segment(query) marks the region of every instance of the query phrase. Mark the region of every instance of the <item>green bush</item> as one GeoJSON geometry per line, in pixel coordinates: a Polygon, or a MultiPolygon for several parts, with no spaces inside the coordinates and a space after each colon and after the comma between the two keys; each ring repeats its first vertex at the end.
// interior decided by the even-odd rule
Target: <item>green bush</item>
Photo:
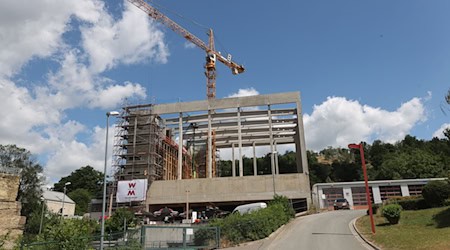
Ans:
{"type": "Polygon", "coordinates": [[[286,223],[294,216],[294,212],[290,205],[289,200],[285,197],[279,196],[275,196],[273,201],[270,202],[267,208],[261,209],[251,213],[241,215],[238,213],[234,213],[223,219],[217,219],[211,222],[210,225],[219,227],[221,231],[221,235],[228,240],[235,244],[247,241],[251,241],[261,239],[267,237],[281,226],[286,223]]]}
{"type": "Polygon", "coordinates": [[[295,216],[295,211],[292,206],[289,200],[286,196],[276,195],[275,195],[273,200],[269,202],[269,206],[271,205],[278,204],[282,205],[285,213],[292,218],[295,216]]]}
{"type": "Polygon", "coordinates": [[[443,206],[444,202],[450,195],[450,185],[448,182],[442,181],[429,181],[424,187],[422,191],[422,195],[426,202],[430,207],[436,207],[443,206]]]}
{"type": "Polygon", "coordinates": [[[443,206],[450,206],[450,199],[446,199],[443,204],[443,206]]]}
{"type": "Polygon", "coordinates": [[[47,224],[42,234],[38,236],[34,242],[29,244],[33,245],[32,249],[58,250],[61,249],[73,250],[82,249],[88,249],[92,240],[92,236],[98,226],[96,222],[92,220],[86,219],[65,219],[60,222],[59,220],[53,224],[47,224]]]}
{"type": "Polygon", "coordinates": [[[400,200],[396,203],[399,204],[402,208],[404,210],[417,210],[429,208],[429,207],[425,199],[421,198],[417,198],[413,199],[410,199],[400,200]]]}
{"type": "Polygon", "coordinates": [[[400,205],[396,204],[391,204],[384,206],[382,209],[382,213],[384,217],[388,220],[390,224],[398,224],[398,222],[399,222],[402,209],[402,208],[400,205]]]}
{"type": "Polygon", "coordinates": [[[211,241],[212,242],[215,241],[216,233],[216,231],[211,228],[200,228],[194,232],[194,242],[196,246],[209,246],[211,241]]]}

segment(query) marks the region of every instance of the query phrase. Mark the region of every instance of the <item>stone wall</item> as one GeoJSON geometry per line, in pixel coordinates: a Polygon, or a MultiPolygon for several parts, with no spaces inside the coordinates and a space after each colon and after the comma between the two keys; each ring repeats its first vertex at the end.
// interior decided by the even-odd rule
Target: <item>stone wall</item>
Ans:
{"type": "Polygon", "coordinates": [[[23,234],[23,230],[25,222],[25,217],[21,216],[20,217],[21,203],[16,201],[19,185],[19,175],[0,173],[0,240],[7,234],[6,240],[3,246],[4,249],[11,249],[14,245],[15,241],[19,236],[23,234]]]}

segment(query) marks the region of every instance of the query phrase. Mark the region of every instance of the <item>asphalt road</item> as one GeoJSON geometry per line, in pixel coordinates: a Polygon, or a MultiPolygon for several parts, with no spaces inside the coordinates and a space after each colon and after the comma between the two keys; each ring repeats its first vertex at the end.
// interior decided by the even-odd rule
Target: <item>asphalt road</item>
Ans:
{"type": "Polygon", "coordinates": [[[313,250],[360,250],[371,249],[359,239],[356,237],[356,233],[350,229],[349,224],[352,220],[364,214],[366,210],[343,210],[339,211],[333,211],[317,214],[300,217],[283,227],[277,234],[272,237],[234,248],[235,250],[246,249],[252,250],[257,249],[263,249],[276,250],[280,249],[287,250],[291,249],[294,250],[302,249],[313,250]]]}

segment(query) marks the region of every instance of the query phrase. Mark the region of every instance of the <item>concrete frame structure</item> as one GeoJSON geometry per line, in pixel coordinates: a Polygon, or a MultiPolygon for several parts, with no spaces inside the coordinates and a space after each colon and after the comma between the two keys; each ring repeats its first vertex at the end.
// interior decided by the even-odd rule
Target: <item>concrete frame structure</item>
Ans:
{"type": "MultiPolygon", "coordinates": [[[[355,195],[352,189],[365,187],[364,181],[357,181],[355,182],[324,183],[314,184],[312,190],[312,201],[316,208],[323,209],[332,208],[333,205],[327,197],[323,200],[324,190],[327,189],[342,189],[342,195],[338,195],[333,198],[346,198],[352,209],[366,209],[367,205],[358,206],[354,204],[354,199],[355,195]]],[[[380,191],[380,188],[397,187],[399,195],[394,196],[411,196],[410,191],[411,186],[415,186],[417,188],[424,185],[433,180],[445,180],[445,178],[432,178],[430,179],[415,179],[393,180],[385,180],[369,181],[369,186],[372,190],[372,195],[374,204],[381,204],[385,198],[380,191]]],[[[365,197],[365,193],[364,193],[359,195],[361,197],[365,197]]]]}
{"type": "MultiPolygon", "coordinates": [[[[300,97],[300,92],[284,93],[209,100],[180,103],[153,105],[152,112],[161,116],[175,113],[178,117],[163,119],[163,123],[167,126],[172,126],[174,133],[178,135],[179,149],[181,153],[184,140],[193,140],[196,145],[207,145],[208,150],[207,159],[207,178],[212,178],[212,161],[213,155],[211,151],[213,147],[212,136],[214,129],[215,147],[219,149],[238,147],[239,177],[243,177],[242,147],[270,146],[271,155],[271,167],[277,173],[276,162],[274,157],[276,145],[289,144],[296,144],[297,172],[308,174],[307,160],[300,97]],[[198,127],[195,134],[191,131],[185,131],[189,123],[196,123],[198,127]],[[294,104],[294,108],[273,109],[273,105],[285,105],[294,104]],[[191,112],[198,113],[204,113],[190,115],[191,112]]],[[[182,161],[178,160],[178,180],[182,179],[182,161]]]]}
{"type": "Polygon", "coordinates": [[[220,99],[168,104],[152,105],[152,112],[162,118],[162,122],[178,137],[179,157],[183,149],[183,141],[192,141],[197,145],[202,145],[206,147],[206,178],[192,179],[184,179],[182,174],[183,168],[182,161],[178,159],[178,180],[164,181],[156,181],[151,184],[147,196],[147,203],[151,210],[162,205],[175,206],[188,202],[192,205],[211,202],[218,204],[224,204],[232,202],[241,202],[271,200],[274,194],[284,195],[291,199],[302,200],[309,204],[310,200],[310,194],[308,170],[300,96],[299,92],[273,94],[220,99]],[[215,178],[213,166],[213,148],[221,149],[228,148],[233,148],[233,166],[232,177],[215,178]],[[277,146],[285,144],[295,144],[297,164],[296,173],[280,175],[276,150],[277,146]],[[257,175],[256,148],[260,146],[269,146],[271,155],[271,169],[272,175],[257,175]],[[243,153],[243,147],[253,147],[253,176],[244,176],[243,153]],[[237,157],[239,174],[236,174],[234,149],[237,149],[237,157]],[[196,131],[189,130],[189,124],[196,124],[196,131]]]}

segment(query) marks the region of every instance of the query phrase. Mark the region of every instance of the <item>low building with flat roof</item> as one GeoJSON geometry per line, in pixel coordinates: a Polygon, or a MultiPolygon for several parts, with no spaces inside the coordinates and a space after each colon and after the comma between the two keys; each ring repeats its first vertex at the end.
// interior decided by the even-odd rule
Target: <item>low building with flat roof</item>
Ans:
{"type": "Polygon", "coordinates": [[[62,192],[52,191],[48,190],[44,190],[43,193],[43,197],[45,202],[47,206],[48,211],[53,213],[60,214],[61,214],[62,211],[64,216],[74,216],[75,212],[75,206],[76,206],[75,202],[62,192]],[[63,206],[63,202],[64,204],[64,209],[63,206]]]}
{"type": "MultiPolygon", "coordinates": [[[[355,182],[318,183],[313,185],[312,192],[312,201],[316,208],[332,210],[333,206],[334,200],[340,198],[345,198],[349,202],[351,209],[366,209],[368,205],[366,197],[365,181],[357,181],[355,182]]],[[[435,180],[446,180],[446,178],[432,178],[428,179],[413,179],[391,180],[384,180],[368,181],[372,204],[379,204],[390,197],[407,196],[421,196],[423,187],[430,181],[435,180]]]]}

